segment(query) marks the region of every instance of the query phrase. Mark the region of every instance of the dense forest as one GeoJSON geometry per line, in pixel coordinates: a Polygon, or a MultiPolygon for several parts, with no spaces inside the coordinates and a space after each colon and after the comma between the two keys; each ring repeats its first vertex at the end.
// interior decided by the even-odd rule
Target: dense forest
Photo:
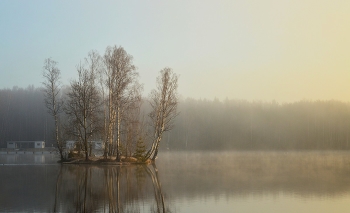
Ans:
{"type": "MultiPolygon", "coordinates": [[[[280,104],[276,102],[252,102],[241,100],[206,100],[187,99],[179,101],[179,108],[180,113],[175,120],[175,126],[173,131],[165,133],[159,149],[182,150],[225,150],[229,149],[236,150],[322,150],[347,150],[349,146],[350,112],[350,104],[333,100],[329,101],[303,101],[292,103],[280,104]]],[[[44,96],[42,88],[37,88],[30,86],[25,89],[16,87],[9,89],[0,89],[0,147],[6,147],[6,141],[35,140],[46,140],[46,146],[55,146],[54,139],[54,122],[52,117],[48,114],[44,104],[44,96]]],[[[150,106],[144,99],[141,112],[147,113],[150,106]]]]}

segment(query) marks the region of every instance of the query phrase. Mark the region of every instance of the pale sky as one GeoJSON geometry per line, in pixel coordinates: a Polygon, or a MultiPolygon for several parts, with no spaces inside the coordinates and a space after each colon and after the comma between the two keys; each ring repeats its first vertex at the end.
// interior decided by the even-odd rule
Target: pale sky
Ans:
{"type": "Polygon", "coordinates": [[[133,56],[140,75],[140,83],[144,84],[146,96],[155,85],[155,79],[161,69],[168,66],[180,75],[179,84],[179,92],[182,97],[203,98],[238,99],[287,102],[305,99],[312,100],[334,100],[350,101],[350,0],[344,0],[236,0],[194,0],[152,1],[148,0],[108,1],[32,1],[0,0],[0,88],[25,87],[29,85],[41,86],[43,61],[48,58],[58,61],[63,83],[68,84],[70,80],[76,77],[76,65],[87,56],[89,50],[96,50],[102,55],[108,45],[123,46],[126,51],[133,56]]]}

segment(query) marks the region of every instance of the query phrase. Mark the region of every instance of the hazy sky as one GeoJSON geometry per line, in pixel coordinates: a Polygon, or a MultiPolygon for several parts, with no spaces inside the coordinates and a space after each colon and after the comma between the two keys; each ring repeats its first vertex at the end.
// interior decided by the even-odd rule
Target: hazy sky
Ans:
{"type": "Polygon", "coordinates": [[[62,73],[62,81],[66,84],[77,75],[75,67],[92,50],[96,50],[102,55],[108,45],[123,46],[127,52],[133,56],[140,75],[140,82],[144,84],[146,95],[155,85],[155,79],[161,69],[169,66],[180,75],[179,84],[179,93],[184,97],[213,99],[215,97],[232,99],[292,101],[304,99],[331,99],[350,101],[350,0],[263,0],[215,0],[131,1],[30,1],[0,0],[0,88],[25,87],[29,85],[41,86],[43,59],[50,57],[59,62],[59,67],[62,73]]]}

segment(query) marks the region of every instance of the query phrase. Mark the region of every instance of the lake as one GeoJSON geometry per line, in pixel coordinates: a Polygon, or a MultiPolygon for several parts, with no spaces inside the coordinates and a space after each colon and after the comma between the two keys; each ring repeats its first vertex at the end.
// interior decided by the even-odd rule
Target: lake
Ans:
{"type": "Polygon", "coordinates": [[[0,212],[179,212],[300,212],[350,212],[350,152],[333,152],[329,151],[321,152],[312,151],[296,152],[262,152],[256,151],[238,152],[160,152],[156,165],[108,166],[62,165],[56,164],[57,156],[51,155],[28,155],[24,154],[0,155],[0,212]]]}

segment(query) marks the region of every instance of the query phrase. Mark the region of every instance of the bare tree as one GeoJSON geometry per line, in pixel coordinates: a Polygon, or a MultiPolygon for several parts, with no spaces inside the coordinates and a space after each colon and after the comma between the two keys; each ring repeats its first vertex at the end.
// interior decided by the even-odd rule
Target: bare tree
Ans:
{"type": "MultiPolygon", "coordinates": [[[[97,102],[95,108],[96,109],[92,108],[90,109],[96,111],[91,111],[92,119],[90,122],[90,129],[95,129],[94,135],[92,135],[92,139],[100,139],[103,128],[102,123],[100,123],[101,119],[100,113],[101,111],[100,106],[101,108],[101,88],[98,87],[97,80],[97,75],[101,72],[102,64],[101,56],[97,53],[99,52],[93,50],[89,52],[88,57],[89,58],[85,58],[85,61],[88,67],[90,73],[93,73],[93,79],[91,83],[93,84],[94,89],[94,93],[96,93],[95,101],[96,100],[97,102]]],[[[92,141],[90,141],[90,154],[89,154],[91,157],[92,147],[92,141]]]]}
{"type": "Polygon", "coordinates": [[[116,154],[116,160],[120,162],[120,149],[119,151],[121,136],[121,132],[122,112],[125,106],[126,100],[127,92],[131,86],[135,79],[137,75],[136,69],[132,61],[132,56],[128,54],[122,47],[112,47],[108,46],[106,50],[104,57],[104,65],[103,74],[104,84],[106,88],[106,92],[108,95],[108,99],[106,102],[107,106],[106,108],[108,112],[106,122],[107,133],[106,142],[107,140],[105,155],[106,155],[108,150],[109,155],[116,154]]]}
{"type": "Polygon", "coordinates": [[[145,159],[150,158],[154,161],[157,157],[160,141],[161,141],[163,132],[168,131],[172,129],[173,125],[174,118],[178,115],[177,111],[178,99],[177,91],[178,83],[178,76],[169,68],[165,68],[160,71],[160,76],[157,77],[157,89],[153,90],[150,95],[150,103],[152,110],[149,116],[151,120],[151,125],[153,128],[154,133],[152,141],[152,145],[147,153],[145,159]]]}
{"type": "Polygon", "coordinates": [[[65,159],[63,158],[63,141],[61,141],[60,134],[59,114],[62,112],[62,108],[63,102],[60,98],[61,85],[59,81],[60,79],[60,71],[57,67],[57,62],[49,58],[45,59],[43,69],[43,76],[45,80],[43,83],[44,89],[45,100],[45,104],[48,110],[49,114],[53,116],[55,124],[55,138],[58,149],[60,154],[61,160],[65,159]]]}
{"type": "Polygon", "coordinates": [[[88,63],[88,70],[81,64],[77,67],[78,75],[78,81],[71,81],[71,89],[68,95],[68,100],[66,105],[65,110],[69,118],[71,125],[75,128],[72,128],[70,133],[78,139],[78,141],[82,143],[85,154],[85,159],[88,160],[89,152],[89,148],[88,144],[94,134],[99,132],[100,127],[98,113],[99,113],[100,99],[97,87],[95,82],[96,78],[96,70],[97,68],[95,59],[94,54],[89,54],[89,58],[86,60],[88,63]]]}

